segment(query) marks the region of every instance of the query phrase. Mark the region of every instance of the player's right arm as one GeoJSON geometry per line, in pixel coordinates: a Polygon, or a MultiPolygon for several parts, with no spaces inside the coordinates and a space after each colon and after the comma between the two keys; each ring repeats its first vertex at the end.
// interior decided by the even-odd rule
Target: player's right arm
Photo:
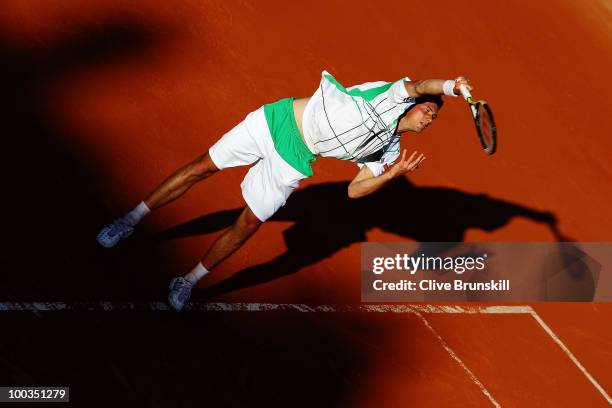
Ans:
{"type": "MultiPolygon", "coordinates": [[[[442,79],[426,79],[424,80],[404,81],[404,85],[409,96],[413,98],[418,98],[425,95],[444,95],[444,84],[446,80],[442,79]]],[[[460,76],[455,79],[455,83],[453,88],[453,92],[456,96],[461,94],[460,87],[461,84],[465,85],[470,92],[472,88],[470,81],[462,76],[460,76]]]]}
{"type": "Polygon", "coordinates": [[[422,153],[417,156],[417,151],[414,151],[410,157],[406,160],[406,150],[404,150],[400,161],[378,176],[374,176],[374,174],[368,167],[364,165],[349,185],[348,190],[348,196],[351,198],[359,198],[370,194],[376,191],[397,177],[405,173],[416,170],[425,157],[422,153]]]}

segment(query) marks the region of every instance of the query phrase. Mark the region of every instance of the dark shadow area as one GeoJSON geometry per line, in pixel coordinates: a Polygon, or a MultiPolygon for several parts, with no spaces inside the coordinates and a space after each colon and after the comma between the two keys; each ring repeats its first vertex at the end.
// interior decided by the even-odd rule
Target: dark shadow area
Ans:
{"type": "MultiPolygon", "coordinates": [[[[0,207],[3,217],[0,285],[2,302],[129,300],[165,300],[174,255],[160,248],[152,250],[150,240],[133,239],[110,251],[99,246],[94,239],[99,229],[124,209],[117,207],[117,197],[107,193],[108,181],[103,179],[98,166],[105,165],[69,140],[86,140],[86,135],[77,134],[54,115],[55,91],[74,75],[127,63],[142,63],[145,70],[149,53],[167,41],[164,30],[127,17],[98,21],[94,27],[72,24],[58,41],[30,41],[0,37],[0,109],[3,119],[3,157],[0,168],[4,176],[4,194],[0,207]]],[[[39,386],[60,385],[71,386],[71,406],[94,407],[125,403],[135,406],[252,406],[264,403],[268,406],[332,406],[350,390],[347,377],[359,375],[366,356],[350,351],[328,331],[317,328],[307,316],[299,323],[269,313],[256,319],[250,314],[223,314],[212,316],[160,313],[124,314],[66,313],[50,314],[1,311],[0,318],[4,335],[0,345],[0,383],[4,385],[39,386]],[[288,346],[298,325],[305,332],[293,346],[288,346]],[[294,395],[302,395],[303,404],[294,402],[294,395]]],[[[137,233],[147,236],[146,227],[137,233]]]]}
{"type": "Polygon", "coordinates": [[[67,22],[59,40],[47,40],[0,37],[0,71],[3,153],[0,169],[3,175],[3,198],[0,204],[0,212],[3,216],[0,286],[3,300],[59,300],[105,298],[108,294],[133,299],[135,295],[150,298],[152,294],[162,294],[166,279],[164,266],[170,263],[166,254],[157,253],[140,256],[145,250],[136,243],[111,253],[97,246],[95,236],[100,226],[112,219],[110,213],[116,211],[115,197],[105,194],[105,182],[96,166],[104,165],[70,141],[86,139],[85,135],[76,134],[54,115],[54,105],[59,103],[57,92],[64,81],[82,73],[127,63],[141,63],[145,66],[152,50],[157,49],[166,41],[168,32],[129,16],[117,16],[99,20],[93,27],[67,22]],[[127,247],[135,255],[128,257],[120,256],[127,247]],[[147,270],[148,279],[135,278],[147,270]]]}
{"type": "MultiPolygon", "coordinates": [[[[407,178],[399,178],[378,192],[357,200],[349,199],[347,195],[348,182],[331,183],[312,186],[298,191],[291,196],[287,203],[270,221],[293,221],[296,223],[283,232],[288,250],[271,261],[244,269],[221,283],[197,292],[194,296],[200,300],[242,288],[266,282],[288,275],[331,256],[339,250],[352,244],[366,241],[366,232],[374,227],[419,242],[443,242],[450,243],[463,241],[467,230],[476,228],[491,232],[505,225],[515,217],[521,217],[547,226],[558,240],[569,240],[558,231],[556,218],[553,213],[539,211],[517,204],[479,194],[472,194],[449,188],[414,186],[407,178]]],[[[235,219],[242,209],[235,209],[204,216],[160,233],[158,239],[164,240],[213,232],[228,227],[235,219]]],[[[441,246],[439,251],[447,251],[453,248],[441,246]]]]}
{"type": "MultiPolygon", "coordinates": [[[[6,334],[0,341],[0,380],[3,386],[70,386],[70,407],[104,407],[115,406],[154,407],[325,407],[342,406],[342,399],[363,381],[369,361],[374,355],[370,341],[377,345],[385,339],[381,334],[394,324],[411,325],[418,331],[420,323],[416,319],[400,315],[380,316],[375,320],[361,314],[349,313],[320,315],[294,312],[253,313],[241,312],[193,313],[149,312],[1,312],[0,321],[6,334]],[[367,342],[362,340],[364,332],[369,333],[367,342]]],[[[419,352],[414,340],[406,339],[403,348],[419,352]]],[[[63,404],[22,403],[14,406],[59,406],[63,404]]]]}

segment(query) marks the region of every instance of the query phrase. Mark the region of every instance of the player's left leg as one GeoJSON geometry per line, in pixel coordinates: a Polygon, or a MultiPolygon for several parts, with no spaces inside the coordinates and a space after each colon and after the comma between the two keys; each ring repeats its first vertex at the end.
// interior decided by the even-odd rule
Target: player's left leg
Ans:
{"type": "Polygon", "coordinates": [[[184,276],[173,278],[170,283],[170,290],[168,298],[169,304],[176,310],[181,310],[189,300],[193,286],[194,285],[213,268],[235,252],[257,231],[263,222],[258,218],[247,205],[233,225],[222,234],[212,245],[200,263],[194,269],[184,276]]]}
{"type": "Polygon", "coordinates": [[[259,228],[263,222],[253,212],[247,205],[234,224],[227,230],[215,241],[201,261],[202,265],[208,270],[211,270],[241,247],[259,228]]]}
{"type": "MultiPolygon", "coordinates": [[[[312,153],[307,154],[300,166],[300,157],[293,157],[283,147],[275,144],[270,132],[275,127],[273,122],[271,126],[264,115],[264,109],[254,112],[253,124],[258,124],[252,127],[251,134],[261,147],[262,159],[252,166],[241,184],[243,196],[247,206],[236,222],[215,241],[200,263],[189,273],[184,276],[172,280],[169,301],[172,307],[179,310],[185,305],[189,298],[193,286],[213,268],[237,250],[259,227],[264,222],[283,206],[290,195],[307,175],[297,169],[303,167],[309,169],[308,173],[312,174],[310,167],[312,153]],[[284,152],[285,156],[281,156],[279,151],[284,152]]],[[[291,133],[291,129],[297,132],[297,126],[293,126],[289,131],[285,130],[288,143],[301,142],[301,136],[297,133],[291,133]]],[[[292,111],[288,109],[277,113],[274,119],[285,122],[287,117],[291,118],[292,111]]],[[[294,150],[296,146],[288,146],[294,150]]]]}

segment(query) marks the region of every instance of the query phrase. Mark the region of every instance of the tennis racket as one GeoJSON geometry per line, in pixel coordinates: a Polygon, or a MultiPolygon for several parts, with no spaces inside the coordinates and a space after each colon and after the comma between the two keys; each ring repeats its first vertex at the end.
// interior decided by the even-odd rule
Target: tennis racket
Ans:
{"type": "Polygon", "coordinates": [[[491,109],[485,100],[474,100],[465,85],[461,84],[460,86],[460,90],[464,98],[468,104],[472,113],[478,136],[482,147],[487,155],[491,155],[495,153],[497,145],[497,133],[494,118],[491,109]]]}

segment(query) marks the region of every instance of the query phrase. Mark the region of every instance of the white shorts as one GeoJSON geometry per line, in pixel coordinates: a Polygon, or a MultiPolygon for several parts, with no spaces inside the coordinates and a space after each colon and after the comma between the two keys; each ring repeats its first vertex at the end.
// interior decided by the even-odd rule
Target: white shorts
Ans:
{"type": "Polygon", "coordinates": [[[251,210],[261,221],[265,221],[284,205],[290,194],[299,186],[299,181],[307,177],[286,162],[278,153],[275,148],[266,119],[263,107],[248,114],[244,120],[228,132],[209,149],[209,155],[218,169],[255,164],[250,168],[241,185],[243,197],[251,210]]]}

